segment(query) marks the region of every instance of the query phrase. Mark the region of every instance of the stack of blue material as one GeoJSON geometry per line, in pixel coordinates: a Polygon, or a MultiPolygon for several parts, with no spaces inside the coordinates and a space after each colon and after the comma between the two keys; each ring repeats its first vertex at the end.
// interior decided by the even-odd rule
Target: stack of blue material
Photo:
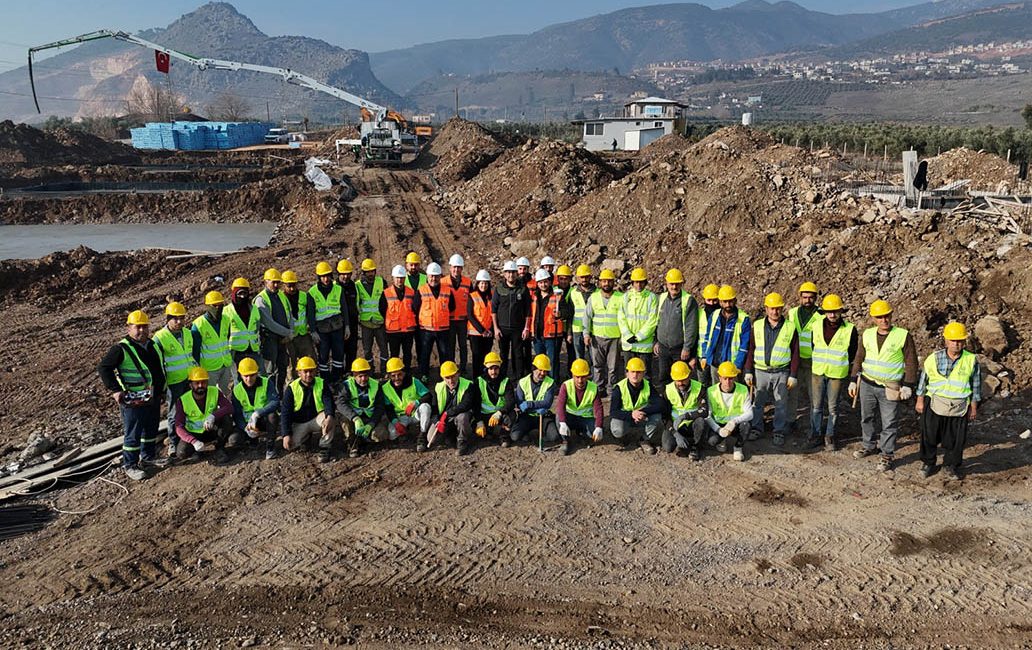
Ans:
{"type": "Polygon", "coordinates": [[[171,123],[148,123],[143,127],[131,130],[133,148],[197,151],[202,150],[224,150],[264,143],[264,137],[275,124],[255,122],[173,122],[171,123]]]}

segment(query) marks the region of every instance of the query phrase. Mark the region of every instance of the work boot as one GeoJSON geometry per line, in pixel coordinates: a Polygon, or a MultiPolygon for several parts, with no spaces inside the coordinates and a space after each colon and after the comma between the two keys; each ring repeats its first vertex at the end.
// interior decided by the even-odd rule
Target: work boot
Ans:
{"type": "Polygon", "coordinates": [[[784,447],[785,441],[785,437],[783,433],[779,432],[775,432],[772,437],[772,444],[776,447],[780,448],[784,447]]]}
{"type": "Polygon", "coordinates": [[[229,462],[229,456],[224,449],[217,449],[214,455],[214,464],[219,465],[223,465],[229,462]]]}
{"type": "Polygon", "coordinates": [[[824,439],[824,450],[827,452],[835,452],[837,449],[834,436],[826,436],[824,439]]]}
{"type": "MultiPolygon", "coordinates": [[[[349,458],[356,458],[363,454],[358,444],[354,444],[349,447],[348,454],[349,458]]],[[[328,457],[329,452],[328,450],[324,450],[328,457]]],[[[327,462],[326,460],[322,462],[327,462]]]]}
{"type": "Polygon", "coordinates": [[[650,455],[656,455],[657,451],[655,446],[646,440],[642,440],[640,443],[640,448],[646,453],[650,455]]]}
{"type": "Polygon", "coordinates": [[[933,464],[923,464],[920,471],[922,478],[929,478],[935,471],[937,467],[933,464]]]}
{"type": "Polygon", "coordinates": [[[688,453],[688,457],[695,462],[701,461],[702,457],[701,451],[696,448],[692,448],[688,453]]]}
{"type": "Polygon", "coordinates": [[[140,467],[145,470],[149,468],[166,468],[170,463],[170,459],[166,457],[167,458],[156,458],[140,459],[140,467]]]}
{"type": "Polygon", "coordinates": [[[744,447],[734,447],[733,454],[733,459],[738,462],[742,462],[745,460],[744,451],[744,447]]]}
{"type": "Polygon", "coordinates": [[[427,446],[425,442],[421,440],[417,443],[416,448],[416,452],[419,453],[423,453],[427,451],[427,446]]]}
{"type": "Polygon", "coordinates": [[[686,448],[677,447],[674,452],[677,457],[685,457],[689,456],[689,452],[686,448]]]}
{"type": "Polygon", "coordinates": [[[124,470],[125,473],[128,478],[135,481],[140,481],[145,480],[147,476],[146,472],[138,467],[125,467],[124,470]]]}
{"type": "Polygon", "coordinates": [[[762,431],[755,429],[750,429],[746,437],[747,441],[755,441],[759,440],[762,436],[762,431]]]}
{"type": "Polygon", "coordinates": [[[877,469],[882,472],[887,472],[892,470],[893,466],[893,460],[892,456],[882,455],[877,466],[877,469]]]}
{"type": "Polygon", "coordinates": [[[503,448],[507,448],[511,447],[512,443],[509,437],[505,436],[501,438],[500,445],[503,448]]]}
{"type": "Polygon", "coordinates": [[[265,460],[272,460],[276,459],[278,455],[278,450],[274,447],[269,447],[265,453],[265,460]]]}
{"type": "Polygon", "coordinates": [[[468,455],[471,451],[471,447],[469,444],[462,442],[456,444],[456,456],[463,456],[468,455]]]}
{"type": "Polygon", "coordinates": [[[721,453],[726,453],[728,450],[728,443],[726,439],[721,439],[716,446],[717,451],[721,453]]]}
{"type": "Polygon", "coordinates": [[[960,478],[959,474],[956,468],[951,466],[943,466],[943,473],[944,479],[949,481],[956,480],[960,478]]]}
{"type": "Polygon", "coordinates": [[[821,436],[809,436],[805,439],[804,446],[805,449],[815,449],[819,448],[823,446],[823,440],[821,436]]]}
{"type": "Polygon", "coordinates": [[[878,453],[878,448],[872,448],[870,449],[866,448],[862,448],[853,452],[854,459],[860,459],[868,457],[874,455],[878,453]]]}
{"type": "Polygon", "coordinates": [[[716,448],[721,441],[721,437],[715,434],[708,437],[708,444],[712,447],[716,448]]]}
{"type": "Polygon", "coordinates": [[[563,438],[560,448],[560,452],[564,457],[570,454],[572,450],[571,444],[567,438],[563,438]]]}
{"type": "MultiPolygon", "coordinates": [[[[330,462],[332,458],[331,450],[328,448],[324,448],[319,451],[319,461],[324,464],[330,462]]],[[[353,447],[349,455],[353,458],[357,456],[357,449],[353,447]]]]}

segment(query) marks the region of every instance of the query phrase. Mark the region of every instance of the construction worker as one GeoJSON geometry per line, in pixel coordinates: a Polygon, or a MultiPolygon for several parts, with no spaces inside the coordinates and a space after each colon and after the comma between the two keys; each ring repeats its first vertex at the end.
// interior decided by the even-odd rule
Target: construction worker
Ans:
{"type": "Polygon", "coordinates": [[[618,314],[621,308],[623,293],[615,290],[616,277],[611,269],[603,269],[599,275],[599,289],[593,293],[587,302],[583,320],[584,342],[591,354],[593,361],[594,380],[599,388],[599,395],[605,398],[618,380],[618,371],[621,348],[620,344],[621,332],[618,320],[618,314]]]}
{"type": "Polygon", "coordinates": [[[355,311],[346,300],[342,285],[333,281],[331,265],[324,260],[316,264],[317,281],[308,291],[314,310],[313,330],[318,340],[319,349],[318,366],[321,377],[328,382],[336,382],[342,377],[345,359],[345,343],[352,333],[348,325],[351,311],[355,311]]]}
{"type": "Polygon", "coordinates": [[[458,254],[454,254],[449,258],[450,274],[442,280],[442,284],[450,289],[454,297],[455,307],[451,315],[449,348],[451,352],[451,360],[458,360],[459,369],[461,374],[465,375],[467,371],[468,355],[467,337],[468,325],[468,309],[469,295],[472,288],[472,282],[469,277],[463,276],[464,264],[464,258],[458,254]]]}
{"type": "Polygon", "coordinates": [[[598,393],[598,385],[588,379],[590,372],[589,364],[583,359],[575,359],[571,369],[572,378],[562,383],[558,392],[555,409],[559,435],[562,442],[560,450],[564,456],[572,452],[574,439],[579,436],[597,444],[603,440],[603,420],[604,416],[602,400],[598,393]]]}
{"type": "Polygon", "coordinates": [[[420,374],[426,381],[430,374],[430,356],[436,344],[438,360],[442,362],[451,358],[450,341],[450,331],[451,315],[454,311],[456,302],[452,290],[441,282],[442,269],[439,264],[431,262],[427,267],[428,283],[419,289],[419,306],[418,317],[419,335],[423,340],[422,354],[419,360],[420,374]]]}
{"type": "Polygon", "coordinates": [[[851,399],[859,393],[861,415],[862,447],[852,455],[858,459],[880,453],[879,471],[892,470],[896,444],[900,403],[909,400],[918,377],[916,349],[913,338],[907,330],[892,325],[892,308],[886,300],[877,300],[870,305],[869,312],[875,324],[863,332],[852,370],[852,380],[847,389],[851,399]],[[876,416],[881,422],[880,436],[876,446],[875,436],[878,432],[875,425],[876,416]]]}
{"type": "Polygon", "coordinates": [[[553,276],[555,275],[556,263],[554,259],[550,255],[545,255],[541,260],[539,264],[539,269],[543,269],[553,276]]]}
{"type": "Polygon", "coordinates": [[[441,367],[441,380],[435,387],[435,399],[432,401],[436,423],[431,430],[427,443],[427,448],[431,448],[436,438],[455,436],[456,454],[460,456],[468,454],[471,450],[473,435],[473,427],[480,405],[479,391],[473,382],[459,375],[459,369],[453,361],[445,361],[441,367]]]}
{"type": "Polygon", "coordinates": [[[557,381],[561,380],[559,361],[560,346],[565,339],[566,325],[572,317],[572,306],[562,298],[563,296],[552,291],[552,276],[544,269],[539,269],[535,274],[536,288],[532,291],[531,310],[531,330],[534,354],[546,354],[550,361],[552,378],[557,381]]]}
{"type": "Polygon", "coordinates": [[[631,274],[631,286],[623,296],[621,306],[617,314],[621,337],[621,344],[625,365],[632,357],[641,359],[645,368],[646,377],[651,377],[650,369],[656,330],[658,323],[658,298],[647,287],[647,275],[643,268],[635,268],[631,274]]]}
{"type": "Polygon", "coordinates": [[[288,347],[289,362],[288,367],[292,376],[295,372],[296,361],[302,357],[306,356],[315,358],[317,354],[311,333],[311,325],[315,320],[315,310],[314,303],[307,292],[299,291],[297,274],[290,269],[281,273],[282,281],[281,286],[283,293],[287,300],[290,311],[289,315],[293,323],[294,337],[288,347]]]}
{"type": "Polygon", "coordinates": [[[261,361],[265,376],[272,377],[278,394],[282,392],[287,380],[287,371],[289,363],[289,349],[294,337],[294,324],[292,319],[288,300],[280,289],[282,277],[277,269],[271,268],[265,271],[263,278],[264,288],[254,299],[254,307],[259,311],[260,319],[261,361]]]}
{"type": "Polygon", "coordinates": [[[697,365],[695,369],[698,380],[706,387],[711,383],[710,372],[707,363],[709,325],[712,314],[720,309],[719,298],[719,287],[712,283],[705,286],[702,293],[703,300],[698,312],[698,324],[697,365]]]}
{"type": "MultiPolygon", "coordinates": [[[[538,354],[532,359],[532,371],[518,381],[515,390],[515,401],[517,405],[516,420],[510,432],[511,443],[517,443],[533,432],[538,432],[539,444],[555,442],[559,437],[552,408],[556,395],[556,386],[550,375],[552,369],[548,355],[538,354]]],[[[511,444],[503,439],[502,446],[507,447],[511,444]]]]}
{"type": "Polygon", "coordinates": [[[723,285],[718,289],[719,310],[712,313],[709,319],[706,338],[707,342],[705,359],[711,371],[710,384],[719,383],[719,365],[725,361],[730,361],[737,370],[744,366],[752,334],[750,318],[745,312],[737,307],[737,292],[729,285],[723,285]]]}
{"type": "Polygon", "coordinates": [[[814,319],[811,324],[812,364],[810,397],[811,401],[811,422],[807,448],[819,447],[823,439],[825,451],[836,451],[836,426],[839,398],[857,351],[858,341],[857,331],[853,324],[845,321],[842,315],[843,303],[837,294],[829,294],[822,300],[821,309],[823,314],[814,319]],[[827,426],[822,427],[825,409],[827,413],[827,426]]]}
{"type": "Polygon", "coordinates": [[[195,338],[190,330],[186,328],[186,307],[180,302],[169,302],[165,309],[166,326],[154,334],[152,340],[161,358],[166,380],[168,412],[167,416],[168,448],[168,457],[174,459],[178,440],[175,434],[174,421],[176,406],[182,394],[189,390],[187,375],[190,368],[198,365],[200,353],[200,340],[195,338]]]}
{"type": "Polygon", "coordinates": [[[260,352],[259,326],[260,316],[259,312],[253,308],[250,283],[246,278],[238,277],[233,282],[231,286],[230,303],[224,307],[224,314],[228,318],[230,327],[230,336],[229,341],[232,352],[232,361],[235,367],[244,358],[258,359],[260,352]]]}
{"type": "Polygon", "coordinates": [[[411,376],[408,366],[398,357],[393,357],[387,360],[386,368],[388,380],[381,384],[384,400],[385,416],[389,423],[387,429],[389,439],[394,440],[413,433],[417,444],[425,444],[426,436],[432,421],[431,395],[426,386],[418,379],[411,376]]]}
{"type": "Polygon", "coordinates": [[[916,391],[916,410],[919,415],[921,432],[920,457],[922,462],[921,475],[927,479],[936,469],[937,447],[943,446],[943,471],[946,479],[953,480],[960,477],[963,451],[966,443],[968,424],[976,419],[981,395],[981,371],[977,356],[964,348],[968,337],[965,326],[958,322],[949,322],[943,330],[945,347],[937,350],[925,359],[916,391]]]}
{"type": "Polygon", "coordinates": [[[555,270],[553,292],[559,295],[569,316],[568,320],[564,322],[565,328],[565,333],[563,338],[559,343],[557,354],[557,359],[562,358],[562,347],[566,347],[566,360],[562,367],[568,371],[576,357],[576,351],[574,347],[572,330],[575,319],[574,305],[569,296],[572,289],[573,269],[564,263],[555,270]]]}
{"type": "Polygon", "coordinates": [[[591,361],[588,352],[588,347],[586,341],[584,319],[587,304],[595,290],[592,280],[592,271],[588,265],[582,264],[577,267],[576,272],[575,286],[567,293],[567,299],[573,307],[573,319],[571,323],[569,336],[573,346],[573,352],[571,356],[571,368],[573,359],[583,359],[591,361]]]}
{"type": "Polygon", "coordinates": [[[779,448],[784,447],[788,418],[788,394],[798,388],[799,340],[796,330],[783,316],[784,300],[780,294],[773,292],[766,295],[764,300],[765,318],[754,323],[744,368],[746,385],[751,389],[755,387],[754,404],[754,417],[748,440],[758,440],[764,432],[764,409],[771,400],[774,405],[774,414],[772,444],[779,448]]]}
{"type": "Polygon", "coordinates": [[[523,376],[525,369],[523,354],[523,342],[530,337],[530,294],[525,284],[519,277],[516,263],[508,260],[503,267],[503,282],[493,289],[491,309],[494,320],[495,337],[498,341],[499,354],[503,361],[502,373],[514,380],[523,376]]]}
{"type": "Polygon", "coordinates": [[[614,386],[611,397],[611,430],[614,438],[622,442],[625,448],[630,448],[636,441],[631,432],[638,433],[637,440],[641,449],[649,454],[656,454],[657,435],[662,419],[662,403],[657,391],[653,391],[650,384],[646,379],[646,364],[641,357],[631,356],[627,361],[625,367],[625,377],[614,386]]]}
{"type": "Polygon", "coordinates": [[[493,295],[490,275],[487,270],[481,269],[476,273],[473,289],[469,293],[466,306],[467,316],[467,333],[472,356],[473,377],[479,377],[483,372],[484,368],[483,361],[486,355],[491,351],[495,338],[494,321],[492,309],[493,295]]]}
{"type": "Polygon", "coordinates": [[[353,278],[354,268],[352,263],[346,259],[338,261],[337,268],[338,276],[337,281],[343,291],[343,304],[347,304],[347,311],[341,311],[345,318],[346,327],[344,341],[344,359],[334,379],[339,382],[343,377],[344,369],[350,366],[358,356],[358,345],[361,337],[358,322],[358,307],[357,288],[353,278]]]}
{"type": "Polygon", "coordinates": [[[209,383],[219,388],[224,394],[228,394],[233,373],[233,361],[230,344],[230,319],[224,312],[225,301],[221,292],[212,290],[205,294],[206,310],[191,323],[191,334],[195,340],[200,341],[199,364],[209,374],[209,383]]]}
{"type": "Polygon", "coordinates": [[[691,368],[697,364],[696,355],[698,344],[698,304],[692,295],[682,289],[685,280],[680,269],[672,268],[666,273],[665,282],[667,291],[660,295],[658,303],[658,317],[653,352],[657,358],[659,378],[660,382],[666,382],[670,377],[670,370],[674,362],[679,360],[689,363],[691,368]]]}
{"type": "Polygon", "coordinates": [[[529,291],[536,287],[535,281],[533,275],[530,271],[531,264],[529,259],[526,257],[519,257],[515,262],[519,281],[526,286],[529,291]]]}
{"type": "Polygon", "coordinates": [[[280,399],[273,382],[267,377],[260,377],[258,364],[252,358],[242,359],[237,368],[240,381],[235,384],[231,396],[235,432],[238,438],[244,435],[253,440],[264,434],[266,441],[266,460],[273,460],[277,454],[277,439],[280,433],[278,412],[280,407],[280,399]]]}
{"type": "Polygon", "coordinates": [[[705,435],[707,410],[703,384],[691,377],[691,369],[685,361],[677,361],[672,364],[670,372],[671,382],[666,385],[664,392],[664,414],[671,424],[669,430],[664,429],[662,437],[662,448],[669,453],[675,452],[679,456],[687,456],[694,461],[701,460],[702,441],[705,435]]]}
{"type": "Polygon", "coordinates": [[[481,402],[480,417],[476,430],[477,436],[483,438],[489,436],[496,437],[502,441],[503,446],[507,446],[511,429],[514,422],[515,392],[509,379],[502,371],[502,360],[499,354],[490,351],[484,358],[485,371],[478,379],[478,390],[481,402]]]}
{"type": "MultiPolygon", "coordinates": [[[[232,437],[234,445],[239,442],[239,438],[235,436],[232,417],[233,409],[231,402],[218,388],[209,384],[209,373],[201,367],[196,366],[188,371],[189,391],[180,396],[180,404],[176,411],[177,459],[187,459],[197,453],[216,451],[212,461],[216,464],[223,464],[229,460],[226,451],[232,437]]],[[[256,363],[253,358],[247,357],[252,363],[256,363]]]]}
{"type": "Polygon", "coordinates": [[[343,384],[338,405],[346,443],[348,447],[349,457],[354,458],[360,456],[368,443],[385,441],[389,439],[383,419],[385,408],[380,382],[370,377],[373,368],[365,358],[357,358],[351,366],[351,376],[343,384]]]}
{"type": "Polygon", "coordinates": [[[160,353],[149,336],[149,317],[142,311],[136,310],[127,314],[127,335],[110,348],[96,368],[101,380],[119,406],[123,427],[122,468],[131,480],[142,480],[146,478],[146,467],[162,465],[157,459],[156,454],[161,398],[166,386],[166,378],[160,353]]]}
{"type": "Polygon", "coordinates": [[[416,328],[416,308],[417,292],[406,285],[407,276],[403,266],[397,265],[392,268],[392,284],[384,290],[381,300],[384,304],[384,324],[388,352],[391,357],[403,357],[406,370],[412,370],[412,351],[416,328]]]}
{"type": "MultiPolygon", "coordinates": [[[[812,325],[820,315],[817,304],[818,288],[813,282],[807,281],[801,284],[798,291],[800,304],[788,310],[786,318],[793,326],[798,334],[800,362],[797,376],[799,383],[798,387],[789,393],[787,409],[789,430],[793,431],[797,430],[797,411],[800,395],[805,392],[812,412],[813,399],[810,392],[812,359],[812,325]]],[[[820,440],[820,432],[809,432],[808,440],[820,440]]]]}
{"type": "Polygon", "coordinates": [[[708,442],[720,452],[726,453],[729,441],[733,451],[734,461],[745,461],[744,445],[751,427],[754,411],[748,389],[744,384],[735,381],[740,371],[731,361],[724,361],[717,368],[718,381],[707,389],[707,405],[709,413],[706,422],[711,433],[708,442]]]}
{"type": "Polygon", "coordinates": [[[319,434],[320,462],[330,462],[332,446],[336,437],[337,425],[334,416],[335,406],[329,382],[316,375],[318,367],[314,359],[304,356],[295,366],[299,377],[289,384],[281,397],[280,430],[284,449],[288,451],[305,446],[315,447],[308,444],[314,434],[319,434]]]}
{"type": "MultiPolygon", "coordinates": [[[[530,260],[525,257],[521,257],[516,260],[519,281],[526,286],[528,294],[528,302],[530,297],[536,289],[536,281],[530,269],[530,260]]],[[[532,339],[529,335],[523,338],[521,347],[522,359],[522,367],[528,370],[531,366],[531,361],[533,354],[533,346],[532,339]]],[[[528,317],[529,315],[529,301],[528,303],[528,317]]]]}
{"type": "Polygon", "coordinates": [[[361,334],[363,357],[374,362],[377,373],[382,371],[388,355],[385,333],[384,320],[385,305],[381,304],[385,287],[384,279],[376,274],[377,267],[373,259],[367,258],[361,262],[361,279],[356,285],[359,329],[361,334]],[[374,356],[373,351],[374,340],[377,346],[378,356],[374,356]]]}
{"type": "Polygon", "coordinates": [[[405,283],[408,288],[418,292],[419,288],[426,284],[427,280],[427,276],[421,271],[421,258],[419,254],[413,251],[407,254],[405,260],[406,279],[405,283]]]}

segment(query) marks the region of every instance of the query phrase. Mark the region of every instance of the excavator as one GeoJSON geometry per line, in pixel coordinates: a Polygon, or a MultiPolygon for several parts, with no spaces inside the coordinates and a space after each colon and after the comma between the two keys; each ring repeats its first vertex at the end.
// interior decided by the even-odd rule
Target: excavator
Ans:
{"type": "Polygon", "coordinates": [[[98,30],[67,39],[29,48],[28,53],[28,68],[33,98],[37,111],[41,112],[34,83],[33,68],[34,54],[41,51],[110,38],[153,50],[159,58],[164,54],[166,65],[171,58],[188,63],[202,70],[251,71],[279,76],[287,83],[325,93],[359,107],[363,119],[360,130],[363,154],[363,164],[369,166],[389,166],[401,164],[403,132],[408,128],[407,120],[398,112],[339,88],[326,84],[306,75],[290,69],[203,57],[197,57],[163,46],[127,32],[114,30],[98,30]]]}

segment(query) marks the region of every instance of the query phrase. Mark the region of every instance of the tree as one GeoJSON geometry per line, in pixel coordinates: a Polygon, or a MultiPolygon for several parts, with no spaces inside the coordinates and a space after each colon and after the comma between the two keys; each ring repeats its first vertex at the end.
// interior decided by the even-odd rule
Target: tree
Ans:
{"type": "Polygon", "coordinates": [[[242,97],[230,91],[226,91],[217,96],[207,107],[207,112],[210,119],[222,121],[245,121],[251,118],[252,107],[248,101],[242,97]]]}
{"type": "Polygon", "coordinates": [[[1027,129],[1032,129],[1032,104],[1026,104],[1022,111],[1021,110],[1021,115],[1025,121],[1027,129]]]}
{"type": "Polygon", "coordinates": [[[148,83],[134,84],[126,99],[126,108],[128,113],[140,115],[145,121],[172,121],[185,107],[184,98],[171,92],[166,88],[148,83]]]}

